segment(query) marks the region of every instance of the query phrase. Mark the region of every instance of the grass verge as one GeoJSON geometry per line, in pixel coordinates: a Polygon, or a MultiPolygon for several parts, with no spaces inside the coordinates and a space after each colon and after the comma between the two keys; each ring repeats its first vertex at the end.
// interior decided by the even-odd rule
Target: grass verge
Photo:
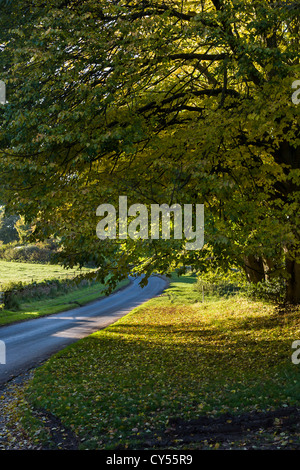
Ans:
{"type": "MultiPolygon", "coordinates": [[[[95,282],[90,285],[84,286],[85,287],[72,288],[72,291],[56,296],[53,298],[44,298],[40,300],[34,300],[22,303],[19,310],[16,311],[4,309],[0,310],[0,326],[16,322],[23,321],[47,315],[69,310],[76,307],[79,305],[84,305],[90,302],[98,299],[105,295],[104,291],[105,285],[95,282]]],[[[129,282],[128,280],[124,280],[117,285],[116,290],[126,286],[129,282]]]]}
{"type": "MultiPolygon", "coordinates": [[[[224,440],[220,434],[208,439],[204,434],[200,440],[191,433],[188,439],[180,438],[176,423],[188,423],[191,419],[195,420],[222,417],[227,426],[242,413],[249,413],[249,417],[299,406],[299,379],[300,367],[291,362],[291,343],[300,336],[299,307],[283,313],[274,305],[238,297],[201,302],[189,276],[173,280],[163,295],[148,302],[107,328],[79,341],[55,355],[36,371],[23,392],[22,405],[18,409],[18,421],[26,433],[30,425],[30,439],[36,444],[62,449],[65,443],[51,441],[51,415],[76,436],[78,449],[131,449],[160,448],[177,449],[246,448],[249,436],[237,435],[224,440]]],[[[300,426],[287,430],[280,425],[283,418],[273,415],[272,429],[259,428],[251,437],[254,448],[300,448],[300,426]]]]}

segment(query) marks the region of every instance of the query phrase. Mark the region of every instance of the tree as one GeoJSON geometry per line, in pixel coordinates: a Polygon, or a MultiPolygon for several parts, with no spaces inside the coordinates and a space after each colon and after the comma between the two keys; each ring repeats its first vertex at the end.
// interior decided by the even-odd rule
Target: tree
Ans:
{"type": "Polygon", "coordinates": [[[9,104],[1,107],[1,182],[10,198],[10,207],[25,216],[28,222],[35,221],[34,237],[40,240],[59,233],[63,249],[61,260],[68,265],[93,261],[100,267],[102,273],[115,272],[115,280],[129,273],[133,265],[138,273],[167,272],[177,266],[193,266],[198,269],[220,265],[226,268],[234,265],[244,268],[250,281],[279,277],[286,281],[287,301],[300,303],[299,204],[299,107],[291,100],[293,82],[300,77],[299,54],[299,6],[296,2],[203,0],[199,2],[174,0],[58,1],[27,1],[10,4],[15,24],[6,42],[2,60],[9,104]],[[96,208],[102,203],[118,204],[118,196],[126,194],[129,203],[205,204],[205,245],[202,250],[187,252],[181,240],[98,240],[96,236],[96,208]]]}
{"type": "Polygon", "coordinates": [[[29,240],[31,232],[31,227],[30,225],[25,223],[25,217],[23,216],[19,216],[15,224],[15,228],[18,235],[18,239],[20,240],[20,243],[25,244],[29,240]]]}
{"type": "Polygon", "coordinates": [[[7,244],[19,240],[18,232],[16,229],[16,224],[19,218],[18,216],[10,215],[5,214],[5,209],[2,205],[0,208],[0,239],[2,243],[7,244]]]}

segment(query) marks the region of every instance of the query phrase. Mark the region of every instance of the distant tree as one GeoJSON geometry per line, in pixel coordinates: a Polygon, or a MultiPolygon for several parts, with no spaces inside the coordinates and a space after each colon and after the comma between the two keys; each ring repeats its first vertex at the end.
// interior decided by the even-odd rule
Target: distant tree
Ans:
{"type": "Polygon", "coordinates": [[[11,243],[19,240],[18,232],[15,227],[16,223],[17,222],[19,217],[14,215],[5,216],[5,208],[1,206],[0,211],[0,240],[5,244],[11,243]]]}
{"type": "Polygon", "coordinates": [[[26,224],[25,221],[25,217],[23,216],[19,216],[15,224],[15,228],[17,232],[19,240],[23,245],[29,241],[32,230],[30,224],[26,224]]]}
{"type": "Polygon", "coordinates": [[[1,129],[0,139],[1,167],[0,184],[5,188],[11,209],[26,216],[26,222],[35,222],[34,238],[45,239],[52,235],[61,237],[65,263],[69,265],[91,261],[102,267],[102,272],[115,272],[115,279],[128,273],[133,264],[138,272],[166,272],[183,265],[203,269],[221,265],[226,269],[233,264],[245,270],[250,282],[275,277],[286,280],[286,299],[294,303],[300,303],[300,228],[299,213],[300,161],[299,106],[292,101],[293,83],[300,78],[299,49],[299,3],[294,1],[204,0],[199,2],[172,0],[60,1],[18,0],[1,7],[0,29],[5,47],[0,59],[4,71],[2,79],[6,81],[8,105],[0,107],[1,129]],[[121,194],[128,195],[128,203],[205,203],[205,248],[199,251],[189,253],[180,240],[105,240],[100,242],[96,236],[96,207],[104,202],[116,205],[121,194]]]}

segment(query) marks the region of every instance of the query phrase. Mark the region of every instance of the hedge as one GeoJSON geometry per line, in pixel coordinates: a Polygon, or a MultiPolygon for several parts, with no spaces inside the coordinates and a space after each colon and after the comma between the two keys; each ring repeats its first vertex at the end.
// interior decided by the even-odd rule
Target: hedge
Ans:
{"type": "Polygon", "coordinates": [[[89,275],[89,279],[87,279],[82,275],[77,275],[70,279],[54,279],[37,282],[28,283],[18,282],[12,282],[8,283],[2,287],[3,291],[2,300],[3,308],[10,310],[18,310],[21,301],[45,297],[54,297],[62,292],[67,292],[79,286],[87,285],[91,280],[89,275]]]}

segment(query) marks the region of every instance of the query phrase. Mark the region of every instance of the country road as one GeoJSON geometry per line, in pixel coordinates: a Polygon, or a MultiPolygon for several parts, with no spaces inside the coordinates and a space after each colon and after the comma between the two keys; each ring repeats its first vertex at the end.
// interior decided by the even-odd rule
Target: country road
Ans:
{"type": "Polygon", "coordinates": [[[87,305],[63,312],[11,325],[0,327],[0,340],[4,342],[6,353],[5,364],[0,364],[0,385],[31,368],[37,366],[53,354],[70,344],[88,335],[113,323],[136,307],[161,293],[167,285],[167,281],[158,276],[154,276],[149,279],[148,285],[142,289],[138,284],[141,278],[133,279],[129,286],[106,297],[102,298],[87,305]]]}

